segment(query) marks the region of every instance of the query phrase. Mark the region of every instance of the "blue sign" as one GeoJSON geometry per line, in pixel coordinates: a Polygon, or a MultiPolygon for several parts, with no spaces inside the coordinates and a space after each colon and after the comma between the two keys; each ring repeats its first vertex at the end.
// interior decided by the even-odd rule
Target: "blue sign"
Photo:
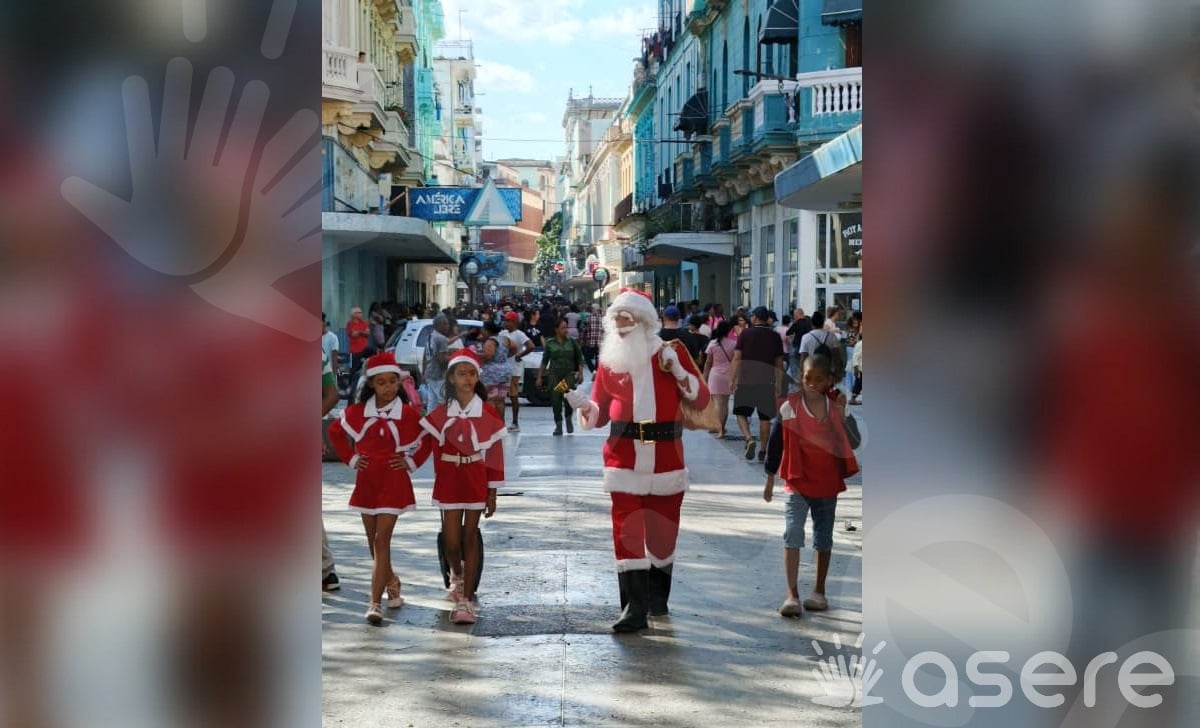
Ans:
{"type": "MultiPolygon", "coordinates": [[[[410,188],[410,198],[409,214],[413,217],[433,222],[444,221],[463,221],[482,188],[444,187],[426,187],[422,188],[410,188]]],[[[521,221],[522,201],[522,190],[518,188],[497,188],[514,220],[521,221]]]]}

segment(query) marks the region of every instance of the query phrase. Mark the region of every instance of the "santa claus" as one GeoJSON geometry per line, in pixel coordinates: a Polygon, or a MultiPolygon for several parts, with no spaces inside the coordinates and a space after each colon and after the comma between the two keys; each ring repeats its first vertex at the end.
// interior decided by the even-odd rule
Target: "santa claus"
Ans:
{"type": "Polygon", "coordinates": [[[611,495],[614,544],[623,613],[612,629],[618,632],[634,632],[648,627],[647,616],[666,616],[682,499],[688,487],[688,472],[684,464],[682,406],[703,409],[708,403],[710,394],[696,366],[684,348],[665,343],[658,335],[658,314],[647,295],[624,288],[604,316],[605,331],[590,399],[580,392],[568,392],[566,398],[578,412],[582,429],[612,425],[603,450],[605,490],[611,495]]]}

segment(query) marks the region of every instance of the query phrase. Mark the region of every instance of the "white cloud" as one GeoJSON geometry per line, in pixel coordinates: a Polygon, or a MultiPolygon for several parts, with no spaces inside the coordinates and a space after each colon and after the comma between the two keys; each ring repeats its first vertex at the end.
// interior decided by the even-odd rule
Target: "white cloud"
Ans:
{"type": "Polygon", "coordinates": [[[485,35],[518,43],[524,43],[537,41],[563,45],[571,43],[584,27],[577,13],[584,0],[540,0],[536,2],[529,0],[442,0],[447,38],[457,38],[459,30],[459,10],[464,10],[462,24],[468,35],[485,35]]]}
{"type": "Polygon", "coordinates": [[[657,26],[656,10],[649,4],[636,8],[624,8],[618,13],[587,20],[587,35],[595,37],[638,38],[644,30],[657,26]]]}
{"type": "Polygon", "coordinates": [[[501,63],[480,60],[476,81],[476,88],[479,93],[504,92],[530,93],[534,91],[536,85],[533,75],[527,71],[501,63]]]}

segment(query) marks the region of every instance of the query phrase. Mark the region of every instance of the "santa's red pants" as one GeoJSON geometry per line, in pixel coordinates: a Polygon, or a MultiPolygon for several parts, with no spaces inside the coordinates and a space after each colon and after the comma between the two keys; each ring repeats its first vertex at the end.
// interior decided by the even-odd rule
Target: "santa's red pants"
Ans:
{"type": "Polygon", "coordinates": [[[669,495],[637,495],[619,492],[611,492],[614,547],[619,572],[647,569],[652,565],[662,568],[673,562],[678,533],[683,492],[669,495]]]}

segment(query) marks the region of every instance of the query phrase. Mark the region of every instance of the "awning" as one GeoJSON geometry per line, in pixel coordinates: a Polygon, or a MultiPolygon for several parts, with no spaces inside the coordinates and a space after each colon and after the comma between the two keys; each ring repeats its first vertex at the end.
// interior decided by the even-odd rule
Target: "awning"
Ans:
{"type": "Polygon", "coordinates": [[[694,260],[711,257],[722,257],[731,258],[734,252],[735,232],[702,232],[700,233],[660,233],[653,238],[647,249],[647,259],[652,255],[673,257],[682,260],[694,260]]]}
{"type": "Polygon", "coordinates": [[[707,90],[702,88],[692,96],[684,105],[674,129],[682,132],[687,136],[694,134],[706,134],[708,129],[709,108],[707,90]]]}
{"type": "Polygon", "coordinates": [[[458,257],[452,247],[432,227],[428,222],[416,218],[386,215],[338,212],[322,212],[322,240],[331,242],[338,252],[358,250],[384,255],[404,258],[406,262],[421,263],[458,263],[458,257]]]}
{"type": "Polygon", "coordinates": [[[813,153],[801,159],[778,174],[774,181],[775,195],[779,205],[790,208],[823,211],[839,211],[862,208],[862,128],[860,124],[816,149],[813,153]]]}
{"type": "Polygon", "coordinates": [[[821,20],[824,25],[842,25],[862,21],[862,0],[823,0],[821,20]]]}
{"type": "Polygon", "coordinates": [[[798,43],[799,12],[798,5],[798,0],[773,0],[766,17],[766,21],[759,34],[759,44],[793,44],[798,43]]]}

